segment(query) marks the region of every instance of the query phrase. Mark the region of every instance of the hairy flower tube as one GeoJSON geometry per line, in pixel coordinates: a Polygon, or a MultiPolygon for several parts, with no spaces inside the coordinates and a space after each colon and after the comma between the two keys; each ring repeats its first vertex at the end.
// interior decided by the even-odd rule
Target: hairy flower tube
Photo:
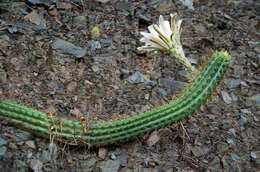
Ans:
{"type": "Polygon", "coordinates": [[[140,41],[145,43],[145,45],[141,47],[138,47],[138,50],[155,51],[162,51],[170,53],[170,55],[174,58],[175,58],[184,65],[186,66],[189,71],[194,72],[195,68],[193,67],[189,61],[185,56],[181,43],[180,39],[181,31],[181,26],[182,20],[177,20],[176,18],[177,14],[176,13],[174,14],[170,14],[170,22],[164,19],[162,15],[160,15],[159,20],[159,24],[154,24],[149,26],[148,29],[150,33],[144,32],[140,32],[143,36],[140,40],[140,41]]]}

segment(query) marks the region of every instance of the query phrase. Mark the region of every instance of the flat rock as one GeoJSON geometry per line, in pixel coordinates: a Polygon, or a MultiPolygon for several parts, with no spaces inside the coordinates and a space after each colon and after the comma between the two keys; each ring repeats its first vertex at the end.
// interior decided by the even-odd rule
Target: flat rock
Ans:
{"type": "Polygon", "coordinates": [[[225,84],[229,89],[236,88],[240,85],[241,81],[240,79],[236,79],[228,78],[230,79],[225,79],[224,82],[225,84]]]}
{"type": "Polygon", "coordinates": [[[63,51],[65,53],[71,54],[77,56],[75,57],[80,58],[86,55],[86,50],[80,47],[76,46],[73,44],[69,42],[65,41],[61,39],[57,39],[53,42],[52,47],[54,49],[59,49],[63,51]]]}

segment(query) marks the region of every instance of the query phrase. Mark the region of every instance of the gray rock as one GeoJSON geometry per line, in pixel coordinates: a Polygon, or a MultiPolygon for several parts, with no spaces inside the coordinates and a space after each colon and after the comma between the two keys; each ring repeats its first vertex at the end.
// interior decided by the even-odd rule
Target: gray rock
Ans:
{"type": "Polygon", "coordinates": [[[4,146],[1,146],[0,149],[0,156],[6,155],[5,154],[7,150],[8,149],[4,146]]]}
{"type": "Polygon", "coordinates": [[[111,64],[116,64],[116,60],[117,56],[116,54],[100,54],[100,55],[92,57],[95,62],[98,62],[104,64],[108,64],[113,65],[111,64]]]}
{"type": "Polygon", "coordinates": [[[42,172],[42,167],[43,165],[41,161],[37,159],[32,159],[30,162],[30,167],[33,171],[34,169],[34,172],[42,172]]]}
{"type": "Polygon", "coordinates": [[[234,161],[240,160],[240,158],[237,154],[233,153],[231,155],[231,159],[234,161]]]}
{"type": "Polygon", "coordinates": [[[255,95],[251,97],[249,97],[246,101],[246,105],[249,106],[255,106],[260,108],[260,93],[259,93],[255,95]]]}
{"type": "Polygon", "coordinates": [[[230,104],[232,103],[232,100],[228,93],[225,91],[221,91],[222,99],[223,99],[225,103],[230,104]]]}
{"type": "Polygon", "coordinates": [[[96,50],[101,48],[101,45],[99,41],[94,41],[92,40],[88,42],[88,44],[90,48],[91,51],[96,51],[96,50]]]}
{"type": "Polygon", "coordinates": [[[191,75],[188,71],[184,70],[182,70],[178,72],[178,74],[181,78],[190,79],[193,77],[192,74],[191,75]]]}
{"type": "Polygon", "coordinates": [[[24,143],[29,147],[33,149],[36,149],[35,142],[31,140],[29,140],[24,143]]]}
{"type": "Polygon", "coordinates": [[[220,169],[220,158],[217,156],[215,156],[213,160],[209,163],[209,169],[213,171],[219,171],[220,169]]]}
{"type": "Polygon", "coordinates": [[[229,147],[228,148],[228,144],[224,143],[220,142],[222,143],[218,143],[217,145],[217,149],[218,153],[223,153],[227,151],[228,151],[229,147]]]}
{"type": "Polygon", "coordinates": [[[27,172],[28,171],[27,166],[28,165],[24,164],[26,163],[20,160],[16,160],[18,159],[14,160],[12,170],[16,172],[27,172]]]}
{"type": "Polygon", "coordinates": [[[226,140],[228,144],[233,144],[234,143],[232,139],[230,138],[229,138],[226,140]]]}
{"type": "Polygon", "coordinates": [[[120,161],[118,160],[107,160],[109,161],[104,161],[100,162],[97,166],[101,172],[117,172],[119,169],[120,165],[120,161]]]}
{"type": "Polygon", "coordinates": [[[39,15],[36,11],[32,11],[32,12],[28,14],[24,17],[25,19],[30,21],[32,23],[36,25],[41,26],[45,28],[46,28],[46,23],[47,23],[45,19],[44,19],[42,15],[39,15]]]}
{"type": "Polygon", "coordinates": [[[205,147],[201,146],[194,146],[196,147],[191,147],[191,150],[193,154],[197,157],[199,157],[208,153],[209,149],[210,148],[203,146],[205,147]]]}
{"type": "Polygon", "coordinates": [[[173,78],[167,77],[165,78],[160,79],[160,85],[161,85],[165,88],[167,89],[167,93],[170,94],[177,92],[178,92],[184,89],[184,88],[187,84],[187,83],[179,81],[175,81],[173,78]]]}
{"type": "Polygon", "coordinates": [[[87,160],[85,160],[80,162],[80,164],[83,169],[87,169],[91,168],[96,164],[97,160],[95,158],[91,158],[87,160]]]}
{"type": "Polygon", "coordinates": [[[91,70],[92,68],[93,72],[98,72],[99,71],[99,67],[96,65],[92,65],[91,70]]]}
{"type": "Polygon", "coordinates": [[[8,35],[6,34],[2,34],[4,35],[0,35],[0,38],[6,41],[10,41],[10,39],[8,35]]]}
{"type": "Polygon", "coordinates": [[[73,23],[76,25],[86,25],[86,16],[77,16],[73,18],[73,23]]]}
{"type": "Polygon", "coordinates": [[[126,152],[124,151],[122,151],[119,157],[121,167],[122,166],[126,166],[128,161],[128,156],[126,152]]]}
{"type": "Polygon", "coordinates": [[[162,88],[158,88],[157,91],[158,94],[162,96],[167,96],[167,92],[163,89],[162,88]]]}
{"type": "Polygon", "coordinates": [[[253,152],[250,153],[251,158],[256,159],[257,157],[257,155],[253,152]]]}
{"type": "Polygon", "coordinates": [[[230,79],[225,79],[224,82],[225,84],[229,89],[236,88],[240,85],[241,81],[240,79],[236,79],[228,78],[230,79]]]}
{"type": "Polygon", "coordinates": [[[54,49],[59,49],[63,51],[65,53],[71,54],[76,56],[76,57],[80,58],[86,55],[86,50],[80,47],[76,46],[73,44],[69,42],[65,41],[61,39],[57,39],[53,42],[52,47],[54,49]]]}
{"type": "Polygon", "coordinates": [[[0,146],[5,145],[9,142],[0,137],[0,146]]]}
{"type": "Polygon", "coordinates": [[[233,134],[235,137],[236,135],[236,130],[234,128],[230,128],[232,129],[229,129],[229,132],[233,134]]]}
{"type": "Polygon", "coordinates": [[[246,124],[247,120],[244,116],[240,116],[242,117],[238,120],[238,122],[240,126],[244,126],[246,124]]]}
{"type": "Polygon", "coordinates": [[[136,72],[127,79],[131,84],[136,84],[143,83],[147,84],[151,83],[151,80],[147,77],[149,76],[145,75],[142,74],[138,71],[136,72]]]}

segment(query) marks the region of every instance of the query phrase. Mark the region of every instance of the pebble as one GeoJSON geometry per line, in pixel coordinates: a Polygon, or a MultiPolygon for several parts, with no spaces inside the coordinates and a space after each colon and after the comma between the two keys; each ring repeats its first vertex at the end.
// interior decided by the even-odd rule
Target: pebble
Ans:
{"type": "Polygon", "coordinates": [[[240,158],[237,154],[233,153],[231,155],[231,159],[234,161],[240,160],[240,158]]]}
{"type": "Polygon", "coordinates": [[[249,106],[253,106],[260,107],[260,93],[259,93],[255,95],[251,97],[249,97],[246,101],[246,105],[249,106]]]}
{"type": "Polygon", "coordinates": [[[228,138],[227,141],[228,144],[233,144],[234,143],[232,139],[230,138],[228,138]]]}
{"type": "Polygon", "coordinates": [[[230,79],[225,79],[224,82],[226,86],[230,89],[236,88],[240,85],[241,81],[240,79],[236,79],[228,78],[230,79]]]}
{"type": "Polygon", "coordinates": [[[5,145],[8,143],[7,141],[0,137],[0,146],[5,145]]]}
{"type": "Polygon", "coordinates": [[[35,142],[31,140],[29,140],[24,143],[29,147],[33,149],[36,149],[35,142]]]}
{"type": "Polygon", "coordinates": [[[258,158],[257,157],[257,156],[254,152],[250,152],[250,156],[254,159],[258,158]]]}
{"type": "Polygon", "coordinates": [[[65,53],[71,54],[77,56],[75,57],[80,58],[86,55],[86,50],[71,43],[61,39],[57,39],[53,42],[52,47],[54,49],[59,49],[63,51],[65,53]]]}
{"type": "Polygon", "coordinates": [[[36,11],[33,10],[33,11],[25,16],[24,19],[28,20],[32,23],[36,25],[39,25],[45,28],[47,23],[45,19],[44,20],[43,16],[39,15],[36,11]]]}
{"type": "Polygon", "coordinates": [[[228,93],[225,91],[221,91],[222,99],[223,99],[225,103],[230,104],[232,103],[232,100],[228,93]]]}
{"type": "Polygon", "coordinates": [[[119,169],[120,165],[120,161],[118,160],[107,160],[109,161],[104,161],[100,162],[97,166],[99,168],[100,172],[117,172],[119,169]]]}
{"type": "Polygon", "coordinates": [[[20,160],[17,160],[17,159],[13,161],[13,163],[12,170],[16,172],[23,172],[30,171],[26,168],[28,168],[26,164],[24,164],[26,163],[20,160]]]}
{"type": "Polygon", "coordinates": [[[238,120],[238,122],[240,126],[244,126],[246,124],[247,120],[244,116],[240,116],[242,117],[238,120]]]}
{"type": "Polygon", "coordinates": [[[152,133],[149,137],[147,141],[147,145],[150,147],[154,145],[160,140],[160,136],[159,136],[157,131],[156,131],[152,132],[152,133]]]}
{"type": "Polygon", "coordinates": [[[34,169],[34,172],[42,172],[42,167],[43,165],[41,161],[37,159],[32,159],[30,162],[30,167],[33,171],[34,169]]]}
{"type": "Polygon", "coordinates": [[[90,169],[91,168],[96,164],[97,160],[98,159],[92,158],[91,158],[87,160],[80,161],[81,168],[84,169],[83,171],[86,169],[90,169]]]}
{"type": "Polygon", "coordinates": [[[165,88],[166,88],[168,94],[176,93],[179,92],[184,89],[184,88],[187,84],[187,83],[179,81],[175,81],[173,78],[169,77],[166,77],[159,80],[160,85],[164,87],[165,88]]]}
{"type": "Polygon", "coordinates": [[[157,91],[158,94],[162,96],[167,96],[168,95],[166,91],[162,88],[158,88],[157,91]]]}
{"type": "Polygon", "coordinates": [[[104,159],[105,159],[107,153],[107,149],[103,148],[99,148],[98,155],[99,158],[104,159]]]}
{"type": "Polygon", "coordinates": [[[148,77],[147,75],[144,75],[138,71],[136,72],[132,75],[127,78],[128,82],[130,82],[132,84],[136,84],[143,83],[147,84],[151,83],[151,81],[148,77]]]}
{"type": "Polygon", "coordinates": [[[233,134],[235,137],[236,135],[236,130],[234,128],[230,128],[232,129],[229,129],[229,132],[233,134]]]}
{"type": "Polygon", "coordinates": [[[8,149],[4,146],[1,146],[0,149],[0,156],[6,155],[5,154],[7,150],[8,149]]]}
{"type": "Polygon", "coordinates": [[[92,65],[91,70],[92,68],[93,72],[98,72],[99,71],[99,67],[96,65],[92,65]]]}

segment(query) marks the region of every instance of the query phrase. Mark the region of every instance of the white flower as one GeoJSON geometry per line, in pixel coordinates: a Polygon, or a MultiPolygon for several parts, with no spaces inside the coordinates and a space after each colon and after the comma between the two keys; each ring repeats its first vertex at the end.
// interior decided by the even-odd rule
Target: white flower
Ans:
{"type": "Polygon", "coordinates": [[[182,20],[178,20],[177,22],[176,18],[177,14],[170,14],[171,18],[170,20],[171,22],[164,20],[163,16],[161,15],[160,14],[159,21],[159,25],[154,24],[149,26],[148,29],[150,33],[144,32],[140,32],[143,36],[140,40],[140,41],[145,43],[145,46],[140,47],[137,49],[141,50],[145,50],[149,51],[156,50],[169,51],[174,48],[180,44],[180,39],[181,27],[182,20]]]}
{"type": "Polygon", "coordinates": [[[138,47],[138,50],[155,51],[153,50],[165,51],[169,53],[173,57],[177,59],[191,71],[194,72],[195,70],[188,60],[185,56],[181,43],[180,39],[181,31],[181,26],[182,20],[177,20],[176,18],[177,14],[176,13],[174,14],[170,14],[170,24],[169,21],[164,20],[163,16],[160,15],[159,20],[159,25],[154,24],[149,26],[148,29],[150,33],[144,32],[140,32],[143,36],[140,40],[140,41],[145,43],[145,45],[141,47],[138,47]]]}

